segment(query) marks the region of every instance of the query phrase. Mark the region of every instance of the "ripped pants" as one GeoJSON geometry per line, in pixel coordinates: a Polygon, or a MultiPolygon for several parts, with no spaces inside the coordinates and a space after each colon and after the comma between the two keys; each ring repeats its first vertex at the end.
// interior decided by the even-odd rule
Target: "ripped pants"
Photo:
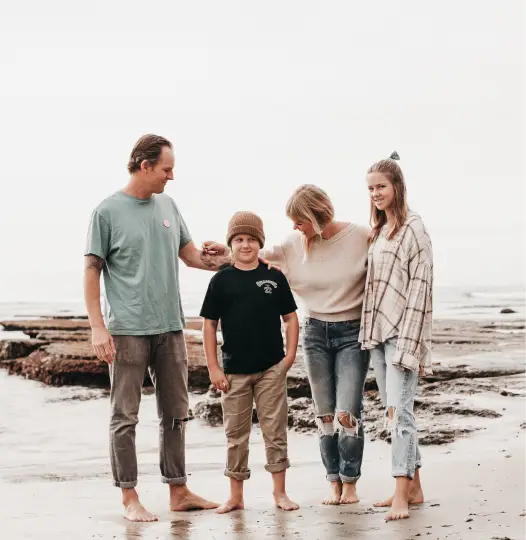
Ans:
{"type": "Polygon", "coordinates": [[[326,477],[328,481],[356,482],[360,477],[364,445],[364,433],[362,423],[364,385],[369,365],[369,351],[362,351],[358,339],[360,321],[327,322],[312,318],[307,318],[304,323],[303,348],[306,369],[315,407],[321,457],[326,470],[326,477]]]}
{"type": "Polygon", "coordinates": [[[116,358],[110,366],[111,391],[110,396],[111,413],[110,426],[110,458],[115,487],[132,488],[137,485],[137,460],[135,444],[135,428],[137,423],[142,388],[147,368],[155,387],[159,423],[160,447],[160,466],[163,483],[172,484],[186,484],[185,461],[185,428],[188,417],[188,372],[186,348],[182,331],[178,331],[149,336],[113,336],[116,349],[116,358]]]}
{"type": "Polygon", "coordinates": [[[392,477],[406,477],[412,479],[416,469],[421,467],[421,457],[419,449],[417,429],[413,411],[415,395],[419,377],[418,373],[392,364],[392,360],[396,352],[397,338],[392,338],[371,350],[371,361],[374,367],[377,382],[381,398],[386,410],[386,422],[391,430],[392,452],[392,477]],[[388,415],[389,409],[392,409],[392,421],[388,415]]]}

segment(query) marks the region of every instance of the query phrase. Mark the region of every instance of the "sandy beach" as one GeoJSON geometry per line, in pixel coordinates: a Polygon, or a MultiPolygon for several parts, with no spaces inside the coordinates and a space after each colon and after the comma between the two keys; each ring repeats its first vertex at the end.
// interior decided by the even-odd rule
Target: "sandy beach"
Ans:
{"type": "MultiPolygon", "coordinates": [[[[145,388],[137,436],[140,475],[139,488],[144,503],[161,517],[157,524],[132,524],[123,519],[118,490],[111,486],[107,444],[108,391],[102,375],[87,387],[77,373],[98,372],[85,344],[85,322],[58,320],[59,329],[44,331],[49,348],[43,355],[41,342],[27,357],[3,360],[0,376],[2,457],[0,468],[0,539],[109,538],[123,539],[280,538],[379,538],[408,539],[425,538],[524,539],[525,519],[525,450],[524,319],[498,317],[491,321],[438,321],[435,330],[435,375],[421,383],[417,398],[417,418],[424,459],[423,479],[426,503],[413,509],[409,521],[385,523],[385,510],[373,508],[373,503],[391,493],[390,452],[372,372],[368,380],[366,396],[367,439],[358,505],[326,507],[320,504],[327,488],[318,453],[317,436],[310,422],[309,399],[300,360],[288,380],[292,403],[306,404],[291,413],[289,439],[291,466],[288,477],[289,493],[302,507],[297,513],[285,513],[272,507],[270,476],[263,470],[264,450],[258,425],[254,425],[250,461],[253,476],[246,484],[246,510],[219,517],[213,511],[180,513],[167,511],[167,487],[160,483],[158,468],[156,410],[151,389],[145,388]],[[7,374],[15,368],[25,369],[24,377],[7,374]],[[53,385],[24,378],[29,377],[54,381],[53,385]],[[56,367],[43,372],[46,363],[56,367]],[[75,356],[80,349],[88,352],[75,356]]],[[[187,464],[190,488],[221,503],[228,494],[228,484],[222,473],[225,455],[224,430],[205,414],[189,422],[187,436],[187,464]]],[[[191,354],[192,410],[200,401],[209,412],[215,398],[207,394],[200,351],[199,334],[190,320],[188,334],[191,354]]],[[[14,337],[37,336],[29,327],[44,323],[17,320],[14,337]]],[[[1,342],[4,358],[12,353],[15,340],[1,342]]]]}

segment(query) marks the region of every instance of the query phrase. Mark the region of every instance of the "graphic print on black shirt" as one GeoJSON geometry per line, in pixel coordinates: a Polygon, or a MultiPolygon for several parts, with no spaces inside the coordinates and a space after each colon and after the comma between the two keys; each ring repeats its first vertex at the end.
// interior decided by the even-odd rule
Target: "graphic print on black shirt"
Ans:
{"type": "Polygon", "coordinates": [[[284,345],[281,330],[281,316],[294,312],[297,308],[286,277],[279,270],[269,269],[260,262],[256,269],[246,271],[230,266],[219,271],[210,281],[200,314],[201,317],[212,320],[220,320],[223,336],[223,369],[226,374],[253,374],[268,369],[282,360],[284,356],[284,345]]]}

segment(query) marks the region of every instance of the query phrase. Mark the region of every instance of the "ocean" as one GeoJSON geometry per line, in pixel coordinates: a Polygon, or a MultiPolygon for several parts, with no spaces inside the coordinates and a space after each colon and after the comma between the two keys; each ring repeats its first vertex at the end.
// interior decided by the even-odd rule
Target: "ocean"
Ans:
{"type": "MultiPolygon", "coordinates": [[[[484,288],[436,287],[434,293],[434,319],[481,319],[502,318],[501,309],[511,309],[514,313],[506,314],[510,319],[525,318],[526,291],[518,287],[488,287],[484,288]]],[[[69,316],[82,315],[86,314],[83,302],[79,301],[17,302],[0,302],[0,321],[12,318],[31,318],[49,315],[69,316]]],[[[200,308],[205,292],[204,288],[200,290],[182,290],[183,308],[186,316],[191,317],[198,316],[200,308]]],[[[300,304],[299,313],[301,317],[302,312],[300,304]]],[[[15,337],[11,332],[8,337],[15,337]]]]}

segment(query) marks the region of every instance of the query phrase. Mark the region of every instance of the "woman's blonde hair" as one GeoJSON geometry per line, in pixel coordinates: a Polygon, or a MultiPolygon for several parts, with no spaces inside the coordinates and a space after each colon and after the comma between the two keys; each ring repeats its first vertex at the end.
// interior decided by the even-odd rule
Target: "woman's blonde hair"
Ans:
{"type": "MultiPolygon", "coordinates": [[[[367,174],[374,173],[380,173],[387,177],[393,186],[394,192],[394,197],[392,205],[392,209],[394,217],[394,224],[388,232],[387,237],[389,239],[393,238],[405,222],[409,211],[407,203],[406,186],[403,173],[397,162],[400,156],[394,151],[390,158],[381,160],[375,163],[368,169],[367,174]]],[[[370,224],[372,228],[369,239],[372,243],[378,236],[382,228],[387,222],[387,217],[385,211],[378,210],[371,198],[370,207],[370,224]]]]}
{"type": "MultiPolygon", "coordinates": [[[[314,185],[308,183],[297,188],[288,201],[286,205],[286,215],[292,220],[309,223],[313,228],[316,235],[321,237],[322,230],[334,219],[334,208],[332,203],[325,191],[314,185]]],[[[306,245],[307,251],[309,250],[313,239],[308,239],[306,245]]]]}

